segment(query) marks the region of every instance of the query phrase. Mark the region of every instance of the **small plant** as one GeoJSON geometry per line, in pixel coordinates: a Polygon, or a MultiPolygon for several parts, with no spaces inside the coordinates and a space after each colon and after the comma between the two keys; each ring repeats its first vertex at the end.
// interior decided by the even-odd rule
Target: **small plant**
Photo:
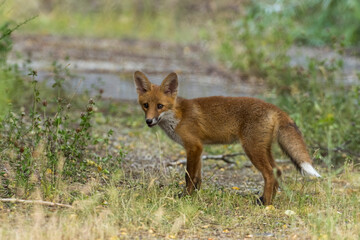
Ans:
{"type": "MultiPolygon", "coordinates": [[[[9,21],[4,23],[0,24],[0,88],[1,92],[0,97],[0,119],[5,112],[6,112],[7,106],[7,95],[5,91],[6,85],[6,75],[3,71],[5,70],[6,66],[6,58],[9,51],[11,50],[12,44],[9,31],[10,31],[9,25],[9,21]]],[[[0,12],[1,14],[1,9],[0,12]]]]}
{"type": "Polygon", "coordinates": [[[110,167],[118,167],[124,155],[122,149],[115,155],[111,155],[106,149],[110,147],[109,139],[113,131],[109,131],[105,139],[94,138],[91,132],[92,119],[96,106],[94,100],[90,99],[85,107],[84,111],[80,113],[70,113],[71,103],[59,95],[51,101],[42,98],[36,80],[37,72],[31,70],[30,74],[32,80],[33,94],[32,106],[28,113],[24,111],[20,113],[10,112],[0,124],[0,132],[2,137],[0,141],[1,173],[1,181],[0,196],[5,197],[13,196],[22,197],[28,197],[35,189],[40,190],[44,198],[53,199],[58,193],[62,181],[83,182],[92,177],[98,177],[107,178],[110,167]],[[57,110],[48,111],[51,107],[57,110]],[[72,116],[78,115],[77,119],[72,116]]]}
{"type": "MultiPolygon", "coordinates": [[[[8,53],[12,50],[12,42],[11,35],[14,31],[30,21],[35,17],[26,20],[19,24],[12,22],[14,21],[7,20],[0,23],[0,120],[8,109],[8,104],[13,93],[12,90],[15,92],[22,86],[17,85],[18,81],[17,80],[17,74],[14,74],[14,72],[18,73],[18,70],[16,66],[11,66],[6,63],[8,53]]],[[[0,2],[0,14],[3,14],[4,10],[2,7],[5,1],[0,2]]]]}
{"type": "Polygon", "coordinates": [[[8,53],[11,49],[12,45],[12,42],[10,36],[11,31],[9,25],[11,24],[8,22],[4,22],[0,27],[0,63],[4,63],[5,60],[8,53]]]}
{"type": "Polygon", "coordinates": [[[92,135],[92,125],[96,104],[91,98],[85,106],[73,96],[68,96],[66,88],[67,80],[73,76],[69,70],[56,62],[53,63],[54,82],[52,91],[42,83],[40,89],[36,71],[30,70],[26,78],[16,65],[6,64],[6,57],[11,48],[12,44],[10,36],[13,31],[29,20],[23,23],[12,28],[10,23],[4,23],[0,28],[0,78],[3,88],[1,88],[3,98],[1,102],[2,106],[11,102],[12,106],[6,115],[3,107],[2,112],[4,116],[0,123],[0,197],[11,197],[28,198],[32,193],[40,192],[43,198],[52,200],[60,194],[64,186],[63,182],[84,182],[90,178],[107,179],[111,172],[110,169],[118,169],[125,152],[121,149],[115,154],[107,149],[112,147],[110,140],[112,133],[111,129],[104,139],[92,135]],[[72,102],[76,105],[82,105],[83,112],[73,109],[72,102]]]}

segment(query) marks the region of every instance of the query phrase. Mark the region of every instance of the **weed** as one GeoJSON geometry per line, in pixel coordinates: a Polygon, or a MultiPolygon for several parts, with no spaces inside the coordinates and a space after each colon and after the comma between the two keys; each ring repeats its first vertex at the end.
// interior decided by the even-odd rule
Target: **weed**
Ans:
{"type": "MultiPolygon", "coordinates": [[[[40,90],[36,70],[30,70],[26,78],[16,65],[10,65],[6,63],[6,56],[12,45],[10,34],[22,24],[10,28],[10,23],[6,23],[1,27],[0,50],[2,59],[0,63],[1,71],[1,82],[7,89],[0,89],[5,92],[6,99],[1,103],[11,102],[12,106],[0,123],[0,159],[0,193],[1,197],[12,197],[27,198],[34,194],[41,194],[41,198],[53,200],[63,194],[64,182],[84,182],[91,177],[106,179],[110,173],[109,169],[118,168],[124,153],[120,148],[117,155],[107,151],[110,146],[109,140],[112,134],[111,129],[104,139],[93,136],[91,129],[96,105],[94,100],[90,99],[81,113],[72,110],[72,103],[76,102],[73,96],[68,96],[67,81],[72,75],[66,67],[54,62],[53,67],[54,82],[52,91],[42,83],[40,90]]],[[[74,201],[73,197],[67,197],[66,201],[74,201]]]]}
{"type": "MultiPolygon", "coordinates": [[[[20,113],[10,112],[0,125],[2,139],[0,140],[2,165],[2,186],[1,196],[8,196],[27,197],[35,190],[41,190],[44,199],[53,199],[59,192],[59,186],[62,180],[66,179],[72,182],[83,182],[92,177],[101,177],[106,179],[110,172],[109,167],[118,166],[125,153],[121,151],[116,155],[109,154],[105,149],[109,147],[109,139],[112,134],[111,129],[105,139],[94,138],[91,132],[92,120],[94,113],[95,104],[94,100],[90,99],[83,112],[79,114],[78,119],[73,119],[73,112],[70,116],[71,103],[60,95],[49,101],[42,99],[36,79],[36,72],[31,70],[33,97],[32,106],[28,114],[24,111],[20,113]],[[46,110],[50,107],[55,108],[51,113],[46,110]]],[[[61,88],[60,83],[53,87],[61,88]]]]}

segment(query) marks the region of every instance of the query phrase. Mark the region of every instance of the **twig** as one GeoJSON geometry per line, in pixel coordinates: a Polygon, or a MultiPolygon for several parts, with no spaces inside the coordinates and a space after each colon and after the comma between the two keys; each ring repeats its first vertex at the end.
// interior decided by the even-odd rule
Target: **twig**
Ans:
{"type": "MultiPolygon", "coordinates": [[[[245,155],[245,153],[232,153],[234,154],[230,154],[212,155],[206,155],[202,156],[202,160],[206,160],[210,159],[215,160],[221,160],[229,164],[233,164],[236,163],[228,159],[230,158],[241,155],[245,155]]],[[[180,159],[176,161],[168,163],[167,166],[173,166],[177,165],[186,164],[186,159],[180,159]]]]}
{"type": "Polygon", "coordinates": [[[2,198],[1,197],[0,202],[5,202],[20,203],[37,204],[51,206],[56,206],[60,207],[73,208],[73,206],[66,204],[56,203],[47,201],[39,200],[27,200],[11,198],[2,198]]]}
{"type": "Polygon", "coordinates": [[[202,159],[205,160],[209,159],[216,160],[221,160],[229,164],[233,164],[234,162],[228,159],[230,158],[241,155],[245,155],[245,153],[232,153],[234,154],[229,154],[213,155],[206,155],[202,156],[202,159]]]}
{"type": "Polygon", "coordinates": [[[10,29],[9,29],[0,37],[0,41],[1,40],[8,36],[13,32],[22,26],[34,19],[38,17],[38,15],[31,17],[27,19],[21,23],[16,25],[14,28],[10,29]]]}
{"type": "Polygon", "coordinates": [[[186,164],[187,160],[185,159],[180,159],[174,162],[170,162],[165,165],[167,166],[171,166],[182,165],[186,164]]]}

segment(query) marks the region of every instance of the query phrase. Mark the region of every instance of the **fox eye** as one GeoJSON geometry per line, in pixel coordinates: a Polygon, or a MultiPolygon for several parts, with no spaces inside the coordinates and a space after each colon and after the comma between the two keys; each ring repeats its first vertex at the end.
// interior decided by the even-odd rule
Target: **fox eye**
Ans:
{"type": "Polygon", "coordinates": [[[143,106],[145,106],[143,107],[147,109],[149,106],[149,104],[148,103],[144,103],[143,106]]]}
{"type": "Polygon", "coordinates": [[[163,105],[162,104],[158,104],[157,107],[158,109],[162,109],[163,107],[163,105]]]}

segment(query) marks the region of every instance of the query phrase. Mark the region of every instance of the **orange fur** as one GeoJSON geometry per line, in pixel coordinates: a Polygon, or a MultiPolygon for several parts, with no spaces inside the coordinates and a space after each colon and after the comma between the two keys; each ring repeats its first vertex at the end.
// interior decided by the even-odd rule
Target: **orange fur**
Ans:
{"type": "Polygon", "coordinates": [[[271,153],[272,141],[277,140],[282,149],[291,159],[297,168],[315,176],[320,176],[311,165],[312,161],[308,153],[303,139],[295,124],[286,113],[275,106],[258,99],[246,97],[224,97],[218,96],[202,98],[186,99],[177,96],[178,79],[175,73],[168,74],[160,86],[152,84],[143,73],[138,71],[133,75],[138,94],[138,101],[145,113],[146,121],[150,127],[159,124],[172,139],[184,146],[187,155],[186,182],[185,194],[190,194],[201,186],[201,156],[204,144],[228,144],[240,141],[246,154],[257,169],[262,173],[265,183],[262,200],[265,205],[270,204],[276,193],[281,172],[277,167],[271,153]],[[273,174],[275,168],[277,177],[273,174]],[[304,163],[308,163],[303,169],[304,163]]]}

